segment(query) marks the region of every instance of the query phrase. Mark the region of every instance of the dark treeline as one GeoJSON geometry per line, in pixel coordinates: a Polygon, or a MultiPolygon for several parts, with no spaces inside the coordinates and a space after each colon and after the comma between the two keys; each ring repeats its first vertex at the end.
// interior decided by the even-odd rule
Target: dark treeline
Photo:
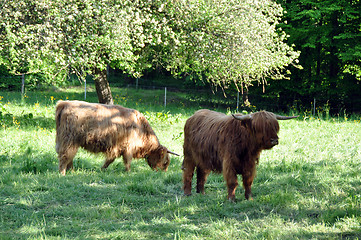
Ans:
{"type": "Polygon", "coordinates": [[[291,71],[290,80],[272,81],[268,87],[266,95],[274,96],[277,101],[287,105],[295,101],[301,100],[304,105],[309,106],[314,99],[318,100],[320,105],[327,105],[334,114],[340,111],[361,112],[361,6],[361,2],[357,0],[325,0],[321,1],[311,0],[294,1],[288,0],[279,0],[285,11],[284,19],[287,23],[281,25],[282,29],[286,31],[290,37],[288,38],[289,44],[294,44],[296,49],[301,51],[299,62],[303,69],[290,68],[291,71]]]}

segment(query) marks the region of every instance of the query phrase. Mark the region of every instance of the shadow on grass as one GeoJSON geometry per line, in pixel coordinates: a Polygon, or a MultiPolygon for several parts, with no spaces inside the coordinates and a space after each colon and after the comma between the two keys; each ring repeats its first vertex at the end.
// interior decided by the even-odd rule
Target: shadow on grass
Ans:
{"type": "Polygon", "coordinates": [[[361,238],[361,231],[360,229],[356,229],[353,231],[344,231],[336,233],[330,233],[319,231],[321,232],[301,233],[293,233],[286,236],[282,236],[285,237],[282,239],[348,239],[352,240],[361,238]]]}
{"type": "MultiPolygon", "coordinates": [[[[296,162],[294,167],[280,165],[274,167],[262,168],[258,181],[259,185],[256,191],[260,201],[265,203],[286,222],[301,222],[306,219],[309,224],[323,224],[328,227],[334,227],[342,229],[341,224],[348,225],[346,221],[353,221],[361,218],[361,198],[360,194],[361,190],[360,180],[357,178],[347,178],[348,174],[346,166],[343,175],[342,181],[332,178],[334,170],[326,169],[319,163],[313,164],[309,163],[298,166],[296,162]],[[320,178],[320,173],[331,178],[320,178]]],[[[328,239],[351,238],[360,237],[361,231],[359,219],[357,225],[352,231],[347,229],[347,232],[323,234],[321,230],[320,233],[302,233],[289,235],[291,240],[294,235],[296,239],[314,235],[320,237],[320,239],[328,239]]]]}
{"type": "MultiPolygon", "coordinates": [[[[120,171],[116,168],[109,171],[91,170],[77,171],[68,174],[64,177],[56,173],[32,175],[26,191],[22,196],[26,201],[20,200],[15,196],[8,197],[1,203],[0,210],[4,236],[21,239],[41,236],[46,237],[58,237],[66,239],[81,238],[107,238],[151,239],[163,237],[167,239],[174,239],[176,235],[183,237],[199,236],[216,238],[208,227],[217,228],[214,224],[223,221],[227,224],[233,224],[241,226],[245,223],[261,221],[272,215],[276,216],[286,222],[292,222],[301,223],[306,220],[315,223],[324,221],[332,226],[333,222],[326,222],[322,215],[329,215],[329,210],[303,209],[301,213],[294,210],[286,209],[288,204],[293,203],[294,199],[283,199],[281,207],[271,202],[263,202],[261,193],[268,191],[266,186],[258,185],[257,194],[254,201],[246,201],[243,197],[243,189],[237,197],[239,200],[235,203],[231,203],[226,200],[226,190],[223,184],[214,189],[206,189],[206,195],[195,194],[190,197],[183,197],[181,187],[181,177],[178,172],[173,171],[169,173],[155,172],[147,168],[146,163],[135,164],[131,173],[120,171]]],[[[322,239],[354,238],[359,236],[360,228],[341,233],[334,233],[312,232],[300,230],[282,236],[288,239],[316,237],[322,239]]],[[[265,234],[262,230],[256,238],[264,238],[265,234]]],[[[339,211],[343,209],[334,209],[339,211]]]]}
{"type": "MultiPolygon", "coordinates": [[[[279,175],[271,181],[265,180],[274,178],[275,168],[259,172],[260,177],[254,185],[255,201],[244,201],[244,191],[240,186],[237,191],[237,203],[231,203],[226,200],[226,186],[220,175],[211,175],[206,186],[206,195],[194,194],[189,197],[184,197],[181,188],[181,173],[175,160],[168,173],[152,171],[143,160],[132,161],[132,172],[125,172],[121,157],[107,171],[100,171],[101,165],[93,163],[88,159],[81,157],[75,160],[75,170],[62,177],[57,172],[57,162],[52,154],[40,154],[35,157],[43,160],[35,164],[36,172],[31,168],[24,169],[12,167],[14,174],[8,182],[2,175],[2,193],[0,208],[0,223],[3,227],[0,236],[9,239],[20,239],[38,237],[59,237],[63,239],[84,238],[107,238],[149,239],[160,238],[173,239],[177,236],[183,238],[198,236],[216,238],[209,227],[215,229],[222,227],[214,224],[223,221],[227,224],[233,224],[247,232],[247,223],[256,224],[273,217],[281,220],[281,225],[289,223],[302,225],[306,221],[309,225],[323,224],[331,228],[339,222],[347,221],[348,218],[359,218],[361,199],[338,196],[327,196],[327,199],[323,199],[321,183],[312,173],[315,169],[311,167],[305,168],[298,180],[289,172],[276,171],[279,175]],[[314,199],[314,201],[328,201],[330,206],[323,208],[317,208],[318,204],[302,206],[302,198],[314,199]],[[24,185],[17,190],[17,194],[5,194],[14,181],[22,181],[24,185]]],[[[283,239],[305,239],[309,238],[326,239],[353,239],[360,237],[361,229],[357,226],[350,230],[325,233],[325,227],[319,233],[309,229],[296,228],[288,233],[284,231],[280,234],[283,239]]],[[[269,229],[261,229],[259,233],[252,233],[256,239],[267,238],[269,229]]],[[[0,155],[1,164],[10,160],[8,155],[0,155]]],[[[32,151],[18,157],[17,161],[30,156],[32,151]]],[[[360,185],[350,195],[357,195],[361,190],[360,185]]]]}
{"type": "MultiPolygon", "coordinates": [[[[119,88],[113,87],[112,90],[113,99],[115,104],[130,108],[136,109],[141,112],[150,111],[161,112],[165,112],[169,111],[173,114],[183,114],[185,109],[195,109],[192,112],[202,108],[217,109],[224,111],[229,108],[235,108],[236,103],[235,99],[226,98],[209,93],[204,95],[194,94],[182,94],[178,92],[167,91],[166,103],[166,107],[164,103],[164,90],[150,90],[126,88],[119,88]]],[[[88,85],[86,100],[83,87],[74,87],[67,89],[60,89],[55,91],[27,92],[25,98],[22,98],[20,93],[16,92],[0,92],[0,96],[4,97],[2,102],[6,103],[8,102],[12,104],[30,106],[37,104],[50,107],[55,105],[58,100],[78,100],[97,103],[98,100],[94,85],[88,85]]]]}

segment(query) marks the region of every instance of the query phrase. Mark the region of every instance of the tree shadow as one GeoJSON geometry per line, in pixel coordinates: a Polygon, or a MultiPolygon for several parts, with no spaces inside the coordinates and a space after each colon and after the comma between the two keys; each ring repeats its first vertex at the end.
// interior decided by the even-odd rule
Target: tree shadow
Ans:
{"type": "MultiPolygon", "coordinates": [[[[275,214],[285,222],[292,222],[301,224],[306,219],[312,224],[322,222],[331,226],[336,222],[325,218],[332,211],[338,211],[346,213],[343,209],[326,210],[312,209],[303,209],[301,213],[296,210],[287,209],[288,204],[293,203],[294,199],[285,199],[280,207],[275,206],[262,200],[262,193],[267,192],[268,187],[263,184],[258,184],[254,202],[244,200],[243,191],[239,191],[237,203],[231,203],[226,200],[226,186],[206,189],[206,195],[196,194],[186,198],[182,193],[179,173],[174,170],[170,173],[154,172],[149,169],[144,170],[145,163],[133,172],[120,172],[116,170],[103,172],[99,170],[70,173],[64,177],[57,174],[39,174],[35,176],[36,184],[32,183],[28,198],[35,199],[26,204],[17,202],[16,197],[12,200],[5,200],[1,205],[2,219],[7,220],[6,226],[12,226],[12,230],[4,233],[14,238],[27,238],[36,236],[59,237],[82,238],[98,236],[128,237],[138,233],[145,239],[164,237],[169,239],[178,236],[204,236],[208,234],[201,228],[226,219],[235,223],[256,222],[275,214]],[[22,220],[16,219],[20,212],[24,216],[32,216],[29,220],[22,220]],[[31,227],[35,229],[33,233],[24,233],[24,227],[31,227]],[[46,225],[42,225],[45,220],[46,225]]],[[[312,232],[302,230],[294,231],[282,235],[283,239],[315,238],[326,239],[352,239],[360,236],[360,229],[334,233],[312,232]]],[[[259,232],[259,238],[264,238],[264,232],[259,232]]]]}

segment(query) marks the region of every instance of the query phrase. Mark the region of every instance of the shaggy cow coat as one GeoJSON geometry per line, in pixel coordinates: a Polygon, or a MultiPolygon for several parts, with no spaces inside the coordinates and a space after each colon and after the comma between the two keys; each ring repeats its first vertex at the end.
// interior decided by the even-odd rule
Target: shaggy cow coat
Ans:
{"type": "MultiPolygon", "coordinates": [[[[247,115],[236,115],[230,116],[220,113],[204,109],[198,111],[186,121],[184,129],[184,160],[182,166],[183,171],[184,195],[191,195],[191,181],[196,167],[197,180],[196,191],[199,193],[204,193],[204,185],[208,175],[212,172],[223,173],[228,189],[228,199],[233,201],[235,198],[235,192],[238,185],[237,174],[241,174],[243,179],[243,185],[245,189],[245,199],[252,199],[251,188],[256,172],[256,166],[258,163],[261,151],[265,149],[270,149],[278,143],[278,136],[279,126],[276,115],[270,112],[263,111],[247,115]]],[[[289,119],[294,117],[281,117],[284,119],[289,119]]]]}
{"type": "Polygon", "coordinates": [[[78,101],[58,101],[56,108],[56,150],[58,154],[59,162],[59,172],[65,176],[66,170],[73,167],[73,159],[79,147],[81,147],[93,153],[105,153],[106,159],[102,169],[106,168],[118,157],[123,156],[123,160],[127,171],[130,170],[130,163],[133,158],[145,158],[152,169],[159,168],[166,171],[170,162],[167,148],[161,145],[157,137],[145,117],[139,112],[135,110],[116,105],[108,105],[78,101]]]}

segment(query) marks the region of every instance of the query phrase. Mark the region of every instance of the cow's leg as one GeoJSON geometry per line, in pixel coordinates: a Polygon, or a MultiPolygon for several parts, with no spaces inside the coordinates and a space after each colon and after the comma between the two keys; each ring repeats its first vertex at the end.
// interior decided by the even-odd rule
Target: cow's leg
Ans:
{"type": "Polygon", "coordinates": [[[188,157],[184,156],[184,160],[182,165],[183,175],[183,184],[184,195],[189,196],[191,195],[191,190],[192,180],[194,173],[195,165],[193,161],[188,157]]]}
{"type": "Polygon", "coordinates": [[[205,170],[199,167],[198,166],[196,171],[197,175],[197,181],[196,192],[204,194],[204,186],[208,176],[210,173],[210,171],[209,170],[205,170]]]}
{"type": "Polygon", "coordinates": [[[242,175],[243,181],[243,185],[245,189],[245,198],[248,200],[253,200],[252,195],[251,188],[255,175],[255,167],[254,167],[242,175]]]}
{"type": "Polygon", "coordinates": [[[64,177],[65,175],[67,170],[71,169],[73,166],[73,159],[76,154],[78,150],[78,146],[70,146],[66,147],[60,147],[58,151],[59,167],[59,171],[64,177]]]}
{"type": "Polygon", "coordinates": [[[106,158],[105,162],[104,163],[104,164],[101,169],[104,170],[107,168],[108,168],[109,165],[114,162],[115,158],[106,158]]]}
{"type": "Polygon", "coordinates": [[[123,156],[123,161],[125,166],[125,170],[128,171],[130,171],[130,166],[132,158],[132,157],[133,156],[128,153],[124,153],[123,156]]]}

